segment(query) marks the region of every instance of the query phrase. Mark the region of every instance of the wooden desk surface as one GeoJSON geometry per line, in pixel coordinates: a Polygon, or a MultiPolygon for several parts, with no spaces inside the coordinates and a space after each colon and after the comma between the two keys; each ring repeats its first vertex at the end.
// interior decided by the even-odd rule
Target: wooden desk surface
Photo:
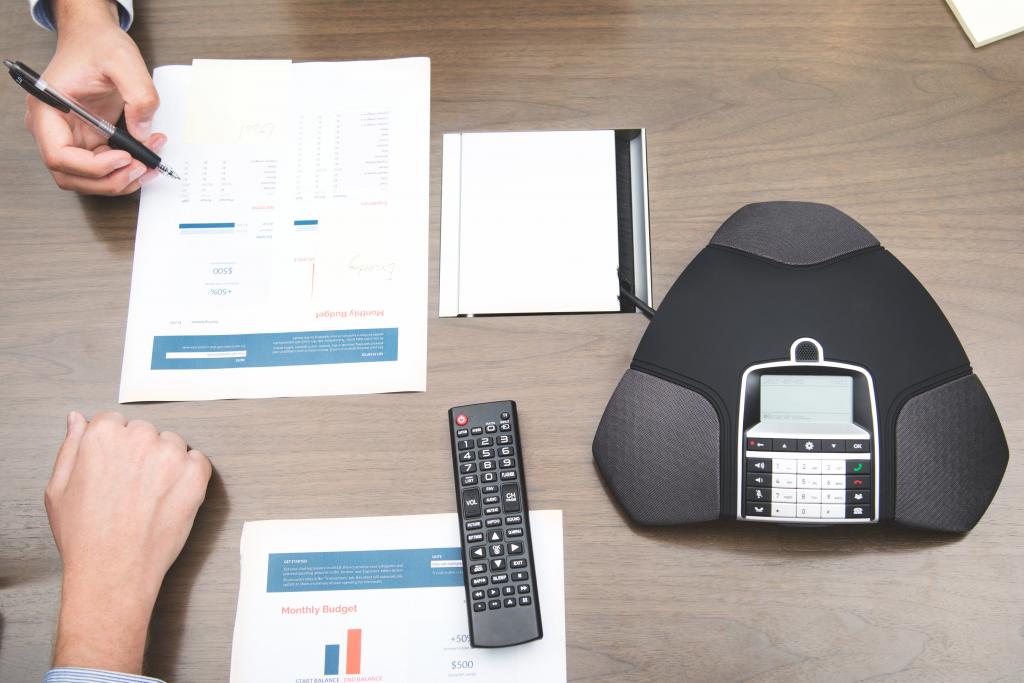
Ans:
{"type": "MultiPolygon", "coordinates": [[[[240,525],[254,519],[427,513],[454,510],[444,417],[451,404],[510,397],[519,400],[528,452],[533,507],[564,509],[569,679],[577,681],[1021,680],[1024,676],[1024,261],[1024,35],[974,50],[942,0],[682,2],[657,1],[387,2],[165,0],[141,3],[134,33],[150,65],[188,62],[194,57],[341,60],[427,55],[433,59],[429,390],[416,394],[132,405],[122,411],[178,431],[210,454],[218,471],[189,543],[164,585],[151,636],[149,672],[178,681],[226,681],[236,598],[240,525]],[[950,318],[1002,418],[1013,456],[1001,489],[979,527],[962,539],[886,527],[793,529],[724,523],[663,530],[630,527],[606,493],[591,460],[590,444],[601,411],[645,327],[639,314],[458,320],[436,318],[441,133],[445,131],[596,128],[646,126],[649,138],[654,287],[657,300],[730,212],[749,202],[784,198],[829,202],[860,220],[921,279],[950,318]],[[392,466],[418,472],[418,486],[395,485],[392,466]]],[[[42,505],[42,493],[68,410],[98,411],[116,406],[138,199],[80,199],[55,189],[21,125],[23,95],[10,83],[0,86],[0,379],[0,443],[0,680],[37,681],[47,667],[61,571],[42,505]]],[[[54,38],[31,25],[23,2],[12,2],[0,31],[4,53],[43,68],[54,38]]]]}

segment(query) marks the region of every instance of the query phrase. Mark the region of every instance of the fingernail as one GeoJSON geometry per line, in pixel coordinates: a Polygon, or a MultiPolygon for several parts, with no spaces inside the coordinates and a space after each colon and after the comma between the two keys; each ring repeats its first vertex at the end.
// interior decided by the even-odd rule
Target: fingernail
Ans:
{"type": "Polygon", "coordinates": [[[165,145],[167,141],[167,138],[161,136],[154,141],[152,148],[153,152],[159,152],[165,145]]]}
{"type": "Polygon", "coordinates": [[[140,185],[146,185],[158,176],[159,172],[155,170],[151,170],[143,176],[140,181],[140,185]]]}
{"type": "Polygon", "coordinates": [[[76,411],[71,411],[67,416],[67,430],[70,434],[80,422],[80,420],[84,419],[82,415],[76,411]]]}
{"type": "Polygon", "coordinates": [[[128,158],[122,159],[117,162],[115,166],[115,170],[123,168],[131,164],[133,159],[129,156],[128,158]]]}
{"type": "Polygon", "coordinates": [[[130,170],[128,176],[130,181],[134,181],[142,176],[147,170],[145,166],[141,164],[138,164],[130,170]]]}
{"type": "Polygon", "coordinates": [[[139,137],[143,140],[149,136],[151,131],[152,123],[151,119],[150,120],[142,121],[138,122],[139,137]]]}

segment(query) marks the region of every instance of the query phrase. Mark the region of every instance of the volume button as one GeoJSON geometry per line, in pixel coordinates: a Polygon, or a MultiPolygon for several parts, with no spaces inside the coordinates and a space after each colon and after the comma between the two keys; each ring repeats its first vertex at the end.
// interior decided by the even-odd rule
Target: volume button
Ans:
{"type": "Polygon", "coordinates": [[[478,488],[469,488],[462,491],[463,516],[466,518],[475,517],[479,517],[481,513],[480,494],[478,488]]]}

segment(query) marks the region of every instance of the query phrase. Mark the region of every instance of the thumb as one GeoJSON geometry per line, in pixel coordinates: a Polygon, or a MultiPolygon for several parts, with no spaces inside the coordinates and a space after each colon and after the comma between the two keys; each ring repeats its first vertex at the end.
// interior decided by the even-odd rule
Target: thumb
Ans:
{"type": "Polygon", "coordinates": [[[117,88],[125,104],[125,120],[130,134],[138,140],[146,140],[150,135],[153,117],[159,105],[159,97],[147,68],[141,56],[136,52],[133,57],[113,65],[107,75],[117,88]]]}
{"type": "Polygon", "coordinates": [[[60,491],[64,489],[69,479],[77,459],[78,451],[88,423],[85,417],[77,411],[72,411],[67,418],[67,431],[65,439],[59,449],[51,478],[50,485],[54,490],[60,491]]]}

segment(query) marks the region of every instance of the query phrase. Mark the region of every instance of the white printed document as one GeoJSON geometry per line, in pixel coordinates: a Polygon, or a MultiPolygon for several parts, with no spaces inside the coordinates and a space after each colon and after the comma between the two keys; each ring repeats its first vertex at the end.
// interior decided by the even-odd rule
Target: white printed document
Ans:
{"type": "Polygon", "coordinates": [[[241,575],[232,649],[230,680],[234,683],[315,683],[477,681],[484,683],[564,683],[566,679],[562,516],[559,510],[531,512],[530,517],[543,638],[515,647],[488,649],[470,648],[457,514],[338,519],[246,522],[241,541],[241,575]]]}
{"type": "Polygon", "coordinates": [[[142,190],[120,392],[120,402],[326,395],[426,390],[429,151],[429,59],[413,58],[365,62],[292,63],[288,61],[196,60],[193,65],[156,68],[154,78],[162,103],[152,127],[169,135],[162,159],[183,177],[181,181],[160,176],[142,190]]]}

